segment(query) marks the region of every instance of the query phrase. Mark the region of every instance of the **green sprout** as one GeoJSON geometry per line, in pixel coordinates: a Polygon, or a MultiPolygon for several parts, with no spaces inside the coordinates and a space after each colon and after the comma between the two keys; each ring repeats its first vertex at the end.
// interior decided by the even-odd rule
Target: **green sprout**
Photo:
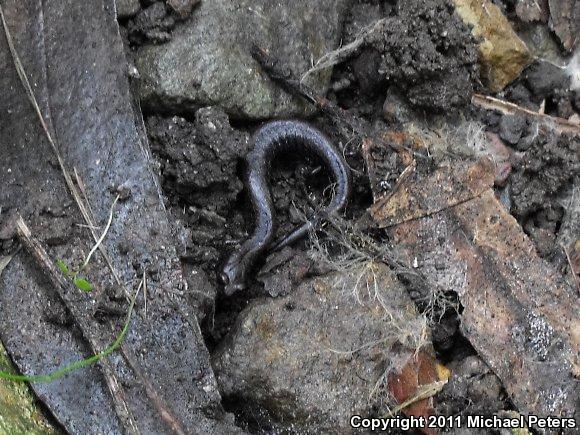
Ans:
{"type": "Polygon", "coordinates": [[[62,260],[57,260],[56,264],[59,269],[67,278],[71,278],[75,286],[80,290],[86,292],[92,292],[93,288],[92,284],[84,278],[78,277],[78,274],[83,270],[83,266],[82,268],[75,272],[71,272],[69,268],[66,263],[62,260]]]}

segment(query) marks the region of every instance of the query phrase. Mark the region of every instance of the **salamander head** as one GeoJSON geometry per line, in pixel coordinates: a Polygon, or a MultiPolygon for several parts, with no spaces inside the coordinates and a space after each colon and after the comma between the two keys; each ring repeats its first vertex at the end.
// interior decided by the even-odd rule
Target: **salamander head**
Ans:
{"type": "Polygon", "coordinates": [[[224,293],[229,296],[238,291],[246,289],[246,270],[245,263],[241,257],[240,259],[239,253],[233,253],[227,261],[223,269],[220,277],[221,281],[224,285],[224,293]]]}

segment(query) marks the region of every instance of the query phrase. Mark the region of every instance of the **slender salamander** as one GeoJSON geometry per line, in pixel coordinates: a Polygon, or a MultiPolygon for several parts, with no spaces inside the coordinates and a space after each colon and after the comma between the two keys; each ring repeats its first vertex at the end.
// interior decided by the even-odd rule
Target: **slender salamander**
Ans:
{"type": "Polygon", "coordinates": [[[227,296],[245,288],[248,275],[256,261],[260,256],[279,249],[296,241],[308,234],[311,228],[315,228],[327,216],[342,209],[347,201],[351,186],[349,169],[342,155],[324,134],[312,126],[304,122],[292,120],[270,122],[262,126],[253,137],[254,149],[247,155],[247,178],[246,182],[255,216],[255,228],[251,237],[243,244],[239,250],[231,254],[224,267],[221,279],[225,286],[224,291],[227,296]],[[279,242],[270,247],[274,234],[274,210],[267,179],[269,168],[274,157],[281,152],[303,152],[309,151],[320,157],[326,166],[331,170],[336,184],[333,198],[325,211],[316,215],[309,221],[296,229],[279,242]]]}

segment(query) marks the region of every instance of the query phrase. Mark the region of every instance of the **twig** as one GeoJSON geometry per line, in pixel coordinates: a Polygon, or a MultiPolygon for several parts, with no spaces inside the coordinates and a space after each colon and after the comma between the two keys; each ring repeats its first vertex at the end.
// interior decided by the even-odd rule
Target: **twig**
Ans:
{"type": "MultiPolygon", "coordinates": [[[[73,193],[73,197],[74,197],[88,226],[95,242],[97,242],[98,238],[95,229],[98,228],[94,223],[95,219],[86,192],[84,185],[84,183],[75,168],[75,173],[76,181],[83,195],[84,201],[73,193]],[[86,207],[83,205],[86,204],[86,207]]],[[[115,268],[114,267],[106,249],[104,245],[98,244],[99,249],[109,268],[117,284],[123,291],[129,300],[130,295],[126,287],[120,278],[115,268]]]]}
{"type": "Polygon", "coordinates": [[[91,217],[92,217],[94,221],[94,213],[91,206],[90,202],[88,199],[88,197],[85,184],[84,183],[78,172],[76,167],[73,167],[73,171],[75,175],[75,180],[82,194],[86,204],[91,217]]]}
{"type": "Polygon", "coordinates": [[[495,110],[507,115],[520,114],[524,114],[535,118],[546,125],[551,126],[560,132],[580,134],[580,125],[575,124],[565,119],[539,113],[512,103],[489,96],[478,94],[474,94],[472,97],[472,104],[479,107],[489,110],[495,110]]]}
{"type": "Polygon", "coordinates": [[[415,403],[419,401],[427,399],[434,396],[441,391],[447,382],[446,380],[444,381],[439,381],[429,384],[422,386],[414,396],[406,400],[388,413],[388,414],[382,418],[391,418],[395,415],[402,410],[415,403]]]}
{"type": "Polygon", "coordinates": [[[144,270],[143,273],[143,287],[144,293],[143,291],[144,299],[144,318],[147,319],[147,298],[148,300],[147,291],[147,287],[146,270],[144,270]]]}
{"type": "MultiPolygon", "coordinates": [[[[370,127],[366,121],[351,114],[323,96],[319,94],[305,84],[293,77],[290,71],[280,66],[279,61],[274,58],[263,49],[254,44],[251,49],[251,53],[254,58],[262,67],[271,79],[278,83],[291,94],[303,97],[317,108],[333,122],[338,129],[340,134],[347,138],[351,138],[354,134],[360,141],[369,136],[370,127]]],[[[400,145],[375,139],[380,143],[389,147],[398,152],[405,151],[417,154],[416,152],[400,145]]]]}
{"type": "MultiPolygon", "coordinates": [[[[89,301],[88,297],[83,301],[84,296],[64,276],[58,269],[47,253],[43,246],[33,237],[30,230],[21,217],[17,215],[15,223],[16,234],[23,247],[30,253],[56,290],[59,296],[75,320],[85,339],[89,343],[91,350],[95,355],[105,349],[107,345],[102,345],[91,332],[91,325],[86,314],[89,310],[89,301]],[[84,309],[79,308],[84,304],[84,309]]],[[[112,365],[108,359],[100,359],[99,363],[113,400],[115,410],[121,424],[125,430],[125,434],[136,435],[140,433],[126,400],[125,393],[115,375],[112,365]]]]}

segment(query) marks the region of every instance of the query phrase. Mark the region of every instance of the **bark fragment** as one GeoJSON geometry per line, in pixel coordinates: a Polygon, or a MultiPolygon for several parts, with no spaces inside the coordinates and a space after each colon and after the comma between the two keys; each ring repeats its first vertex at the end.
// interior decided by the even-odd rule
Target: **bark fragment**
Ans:
{"type": "Polygon", "coordinates": [[[516,221],[495,197],[489,186],[493,179],[491,167],[486,171],[479,161],[465,172],[462,166],[456,169],[459,175],[451,175],[448,167],[424,178],[418,177],[409,186],[394,193],[388,204],[374,205],[371,211],[380,226],[392,225],[389,231],[393,241],[407,259],[434,286],[457,293],[464,308],[461,327],[464,334],[486,362],[500,378],[511,398],[521,412],[543,415],[573,415],[578,408],[577,399],[580,395],[580,384],[573,374],[580,348],[580,322],[578,318],[578,299],[571,285],[549,264],[538,256],[533,245],[516,221]],[[464,176],[478,173],[478,178],[464,176]]]}

